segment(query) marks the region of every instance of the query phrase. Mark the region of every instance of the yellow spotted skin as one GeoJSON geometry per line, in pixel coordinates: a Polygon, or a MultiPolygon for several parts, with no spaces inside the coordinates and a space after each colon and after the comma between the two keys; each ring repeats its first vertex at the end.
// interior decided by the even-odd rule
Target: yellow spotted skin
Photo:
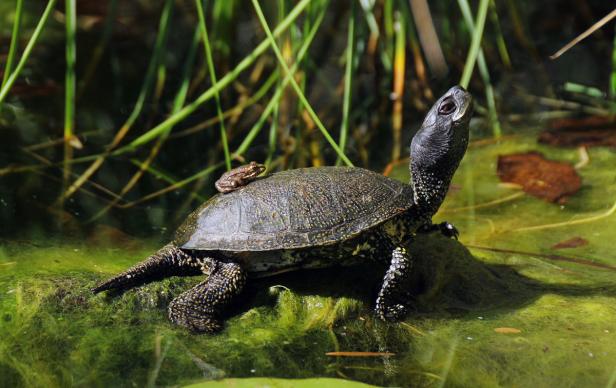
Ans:
{"type": "Polygon", "coordinates": [[[376,300],[375,311],[379,318],[386,321],[396,321],[406,317],[408,306],[411,296],[409,290],[409,281],[411,272],[412,264],[410,257],[405,248],[399,247],[392,252],[392,257],[390,265],[384,277],[383,285],[376,300]]]}
{"type": "Polygon", "coordinates": [[[241,291],[246,281],[246,274],[237,263],[229,263],[215,262],[212,271],[208,278],[191,289],[181,294],[170,303],[168,310],[169,319],[174,323],[185,327],[195,332],[214,332],[220,330],[222,326],[220,315],[223,310],[241,291]]]}

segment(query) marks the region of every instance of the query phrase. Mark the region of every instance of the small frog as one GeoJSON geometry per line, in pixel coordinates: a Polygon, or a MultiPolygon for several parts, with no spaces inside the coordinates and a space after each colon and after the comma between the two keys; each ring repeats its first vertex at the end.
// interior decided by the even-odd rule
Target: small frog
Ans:
{"type": "Polygon", "coordinates": [[[266,166],[253,161],[248,164],[243,165],[226,172],[215,182],[215,186],[218,191],[222,193],[228,193],[236,190],[254,180],[262,173],[266,170],[266,166]]]}

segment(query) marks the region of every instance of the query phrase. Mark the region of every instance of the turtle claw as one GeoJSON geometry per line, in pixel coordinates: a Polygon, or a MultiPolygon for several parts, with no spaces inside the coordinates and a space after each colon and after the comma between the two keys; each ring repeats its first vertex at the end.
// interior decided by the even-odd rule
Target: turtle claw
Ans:
{"type": "Polygon", "coordinates": [[[441,233],[442,234],[446,237],[451,238],[455,238],[453,239],[458,240],[459,232],[456,227],[452,224],[446,221],[439,224],[438,223],[438,228],[441,233]]]}
{"type": "Polygon", "coordinates": [[[444,237],[451,238],[458,240],[459,232],[455,226],[447,221],[437,224],[427,224],[421,227],[420,227],[419,231],[425,233],[429,233],[437,231],[441,233],[444,237]]]}

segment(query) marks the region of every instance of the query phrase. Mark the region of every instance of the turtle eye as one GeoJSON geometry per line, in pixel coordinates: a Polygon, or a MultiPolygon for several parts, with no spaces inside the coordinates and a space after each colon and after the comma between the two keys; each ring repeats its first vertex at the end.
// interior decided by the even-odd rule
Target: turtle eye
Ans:
{"type": "Polygon", "coordinates": [[[448,115],[455,111],[456,107],[456,106],[452,99],[450,98],[446,98],[440,105],[438,109],[438,113],[441,115],[448,115]]]}

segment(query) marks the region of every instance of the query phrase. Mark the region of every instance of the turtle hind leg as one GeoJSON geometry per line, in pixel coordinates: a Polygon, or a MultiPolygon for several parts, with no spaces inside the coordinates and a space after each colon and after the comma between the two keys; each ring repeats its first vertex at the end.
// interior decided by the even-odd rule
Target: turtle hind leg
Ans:
{"type": "Polygon", "coordinates": [[[376,315],[381,319],[385,321],[398,321],[405,317],[408,311],[408,307],[412,299],[409,289],[412,261],[405,248],[398,247],[393,250],[390,265],[385,274],[383,284],[377,299],[375,309],[376,315]]]}
{"type": "Polygon", "coordinates": [[[181,294],[171,302],[168,309],[169,319],[174,323],[185,327],[195,332],[214,333],[222,328],[221,316],[224,309],[241,292],[246,281],[246,274],[239,264],[235,263],[214,262],[207,280],[200,283],[191,289],[181,294]]]}
{"type": "Polygon", "coordinates": [[[168,244],[143,261],[130,268],[126,271],[100,284],[92,289],[92,292],[97,293],[104,291],[113,289],[117,290],[126,289],[171,276],[194,275],[200,274],[204,272],[203,268],[204,262],[202,259],[192,256],[174,245],[168,244]]]}

